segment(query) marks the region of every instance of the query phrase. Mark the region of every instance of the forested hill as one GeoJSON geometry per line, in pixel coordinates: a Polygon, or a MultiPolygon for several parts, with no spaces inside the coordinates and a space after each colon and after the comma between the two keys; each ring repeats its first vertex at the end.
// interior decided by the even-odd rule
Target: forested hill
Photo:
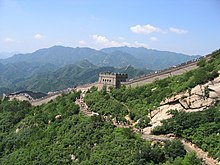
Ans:
{"type": "Polygon", "coordinates": [[[18,63],[1,64],[0,62],[0,87],[4,87],[9,86],[27,78],[37,73],[45,73],[56,70],[58,68],[54,65],[50,64],[29,63],[25,62],[16,62],[18,63]]]}
{"type": "Polygon", "coordinates": [[[140,48],[126,47],[109,48],[100,50],[97,50],[89,48],[75,48],[59,46],[53,46],[53,47],[41,49],[36,51],[32,53],[24,54],[17,54],[11,57],[6,59],[0,60],[0,63],[6,64],[7,63],[15,63],[19,62],[38,63],[42,64],[49,63],[61,67],[70,64],[74,64],[85,59],[98,66],[107,66],[120,67],[124,67],[128,65],[131,65],[137,68],[145,68],[153,70],[159,70],[173,66],[199,57],[200,56],[191,56],[183,54],[173,52],[152,50],[141,47],[140,48]]]}
{"type": "Polygon", "coordinates": [[[0,101],[0,160],[0,164],[46,164],[50,165],[59,164],[73,164],[77,165],[94,164],[101,165],[105,164],[124,165],[135,165],[146,164],[157,165],[162,164],[167,165],[176,164],[176,165],[184,163],[194,165],[201,165],[200,161],[196,158],[194,154],[187,154],[180,141],[173,141],[162,143],[152,143],[141,139],[140,135],[134,133],[128,128],[118,128],[112,125],[111,121],[106,121],[100,116],[87,117],[80,113],[80,109],[74,102],[76,98],[79,98],[79,93],[72,93],[72,94],[59,97],[54,101],[44,105],[33,107],[27,102],[7,101],[0,101]]]}
{"type": "Polygon", "coordinates": [[[85,84],[97,81],[99,73],[109,71],[113,72],[128,73],[129,78],[142,75],[151,72],[151,70],[143,69],[135,69],[134,67],[130,66],[125,67],[121,68],[107,67],[99,67],[94,65],[87,60],[83,60],[74,64],[67,65],[63,67],[59,68],[51,64],[44,64],[38,65],[37,63],[32,64],[24,62],[17,63],[11,64],[0,65],[0,93],[9,93],[21,90],[27,90],[43,92],[55,91],[71,87],[78,85],[85,84]]]}
{"type": "Polygon", "coordinates": [[[121,68],[107,67],[81,67],[78,65],[71,64],[73,65],[68,65],[53,72],[42,74],[36,74],[32,76],[28,79],[17,84],[19,85],[26,89],[31,90],[45,92],[60,90],[65,89],[69,87],[73,87],[78,85],[82,85],[95,82],[98,81],[98,77],[100,72],[104,72],[108,71],[118,73],[127,73],[129,76],[129,78],[146,74],[151,72],[151,70],[142,69],[136,69],[131,66],[121,68]]]}

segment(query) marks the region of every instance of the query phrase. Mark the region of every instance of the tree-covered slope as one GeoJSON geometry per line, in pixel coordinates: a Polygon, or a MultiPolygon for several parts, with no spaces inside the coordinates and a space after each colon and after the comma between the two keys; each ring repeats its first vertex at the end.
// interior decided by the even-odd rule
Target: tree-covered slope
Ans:
{"type": "Polygon", "coordinates": [[[148,142],[141,139],[140,136],[132,132],[127,128],[117,128],[110,123],[112,122],[103,121],[100,116],[87,117],[79,113],[79,107],[75,105],[74,100],[79,97],[79,93],[72,93],[72,94],[59,97],[54,101],[41,106],[33,107],[27,102],[7,101],[0,102],[0,140],[0,164],[83,164],[81,165],[90,164],[122,164],[120,165],[129,164],[133,165],[148,164],[177,164],[181,162],[193,162],[192,165],[199,165],[200,161],[196,159],[195,155],[191,154],[187,154],[182,145],[179,141],[168,142],[162,145],[160,143],[152,145],[148,142]]]}
{"type": "Polygon", "coordinates": [[[106,72],[108,71],[113,72],[128,73],[128,74],[130,78],[151,72],[150,70],[144,70],[136,69],[131,66],[122,68],[106,67],[100,67],[92,66],[94,67],[88,66],[84,67],[80,65],[71,64],[73,65],[68,65],[57,70],[56,71],[43,74],[36,74],[32,76],[26,80],[19,83],[17,85],[25,89],[44,92],[54,91],[76,86],[94,82],[98,81],[98,77],[100,72],[106,72]]]}
{"type": "Polygon", "coordinates": [[[18,63],[13,63],[5,64],[5,65],[0,63],[0,87],[15,86],[16,83],[29,77],[37,73],[43,73],[51,71],[53,71],[58,68],[57,67],[51,64],[44,64],[34,63],[20,62],[16,62],[18,63]]]}
{"type": "Polygon", "coordinates": [[[67,65],[63,67],[59,68],[55,70],[52,66],[48,65],[43,65],[31,64],[23,62],[19,63],[13,64],[0,65],[0,72],[2,73],[0,76],[0,93],[7,93],[14,92],[20,90],[28,90],[44,92],[54,91],[76,86],[76,85],[80,85],[89,83],[94,82],[98,80],[98,76],[100,72],[107,72],[105,71],[128,73],[129,77],[130,78],[151,72],[150,70],[142,69],[135,69],[134,67],[130,66],[125,67],[121,68],[107,67],[98,67],[94,65],[87,60],[83,60],[74,64],[67,65]]]}

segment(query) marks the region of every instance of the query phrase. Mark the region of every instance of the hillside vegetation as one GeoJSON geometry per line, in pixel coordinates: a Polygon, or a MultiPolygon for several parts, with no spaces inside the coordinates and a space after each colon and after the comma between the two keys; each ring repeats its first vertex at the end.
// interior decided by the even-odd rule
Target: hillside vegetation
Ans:
{"type": "Polygon", "coordinates": [[[32,107],[28,102],[6,101],[0,102],[0,164],[83,164],[81,165],[90,164],[131,164],[135,165],[146,164],[169,164],[190,163],[193,165],[201,165],[200,161],[196,159],[195,154],[187,154],[182,145],[179,141],[166,142],[165,144],[158,143],[153,145],[149,142],[142,140],[140,136],[132,132],[127,128],[117,128],[112,125],[111,122],[103,121],[100,116],[87,117],[79,113],[79,107],[74,103],[75,99],[79,97],[79,93],[72,93],[58,98],[54,101],[42,106],[32,107]]]}

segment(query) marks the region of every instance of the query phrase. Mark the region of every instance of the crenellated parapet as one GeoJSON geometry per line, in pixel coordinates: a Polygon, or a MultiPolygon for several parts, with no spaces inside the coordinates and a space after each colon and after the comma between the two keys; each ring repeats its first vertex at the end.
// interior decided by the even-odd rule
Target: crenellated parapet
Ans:
{"type": "Polygon", "coordinates": [[[117,88],[119,88],[120,87],[122,82],[126,82],[128,77],[128,74],[124,73],[120,73],[106,72],[101,72],[99,75],[99,83],[104,85],[111,86],[117,88]]]}

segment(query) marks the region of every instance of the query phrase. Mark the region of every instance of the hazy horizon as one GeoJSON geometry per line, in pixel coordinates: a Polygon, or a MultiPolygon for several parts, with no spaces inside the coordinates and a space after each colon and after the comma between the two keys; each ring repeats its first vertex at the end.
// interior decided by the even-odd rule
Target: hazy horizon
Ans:
{"type": "Polygon", "coordinates": [[[39,49],[51,47],[55,45],[61,45],[71,47],[89,47],[97,50],[108,47],[128,46],[131,47],[145,47],[149,49],[154,49],[158,50],[175,52],[192,55],[196,54],[205,55],[219,48],[220,42],[220,22],[218,21],[220,13],[220,2],[217,0],[197,0],[193,1],[187,0],[183,0],[177,1],[173,0],[165,1],[161,0],[155,1],[149,1],[141,0],[133,1],[117,0],[105,1],[98,0],[90,1],[89,0],[81,1],[77,0],[73,1],[69,0],[57,1],[59,0],[47,1],[40,0],[38,1],[0,0],[0,52],[15,52],[28,53],[33,52],[39,49]]]}
{"type": "MultiPolygon", "coordinates": [[[[93,49],[99,51],[103,49],[104,49],[106,48],[102,48],[98,49],[84,46],[85,47],[81,46],[77,46],[75,47],[60,45],[52,45],[54,46],[44,47],[28,52],[17,52],[19,51],[13,52],[0,52],[0,59],[4,59],[14,56],[12,55],[20,54],[24,54],[33,53],[39,50],[44,49],[48,49],[55,46],[67,47],[72,48],[88,48],[93,49]]],[[[164,50],[153,49],[149,48],[141,47],[123,46],[118,46],[121,47],[137,48],[143,48],[151,50],[162,51],[172,52],[174,51],[164,50]]],[[[208,54],[188,54],[180,52],[173,52],[176,53],[184,54],[186,55],[193,56],[202,55],[200,56],[206,55],[208,54]]],[[[114,48],[112,47],[105,47],[108,48],[114,48]]]]}

